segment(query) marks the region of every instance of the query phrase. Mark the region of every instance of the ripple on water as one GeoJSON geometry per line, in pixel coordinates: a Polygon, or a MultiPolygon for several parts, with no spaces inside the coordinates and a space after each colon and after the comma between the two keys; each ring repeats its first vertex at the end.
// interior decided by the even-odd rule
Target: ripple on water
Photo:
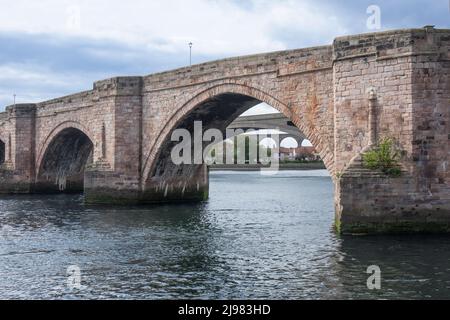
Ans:
{"type": "Polygon", "coordinates": [[[185,298],[244,299],[417,298],[448,298],[450,294],[450,239],[446,237],[393,237],[339,238],[332,232],[333,216],[333,184],[325,171],[286,171],[274,176],[263,176],[256,172],[215,172],[211,173],[210,198],[206,203],[152,206],[148,207],[84,207],[81,196],[68,195],[52,196],[3,196],[0,200],[0,298],[64,299],[85,298],[108,299],[180,299],[185,298]],[[379,265],[383,273],[383,290],[376,292],[366,290],[367,266],[379,265]],[[76,292],[67,287],[67,266],[78,265],[82,276],[82,289],[76,292]]]}

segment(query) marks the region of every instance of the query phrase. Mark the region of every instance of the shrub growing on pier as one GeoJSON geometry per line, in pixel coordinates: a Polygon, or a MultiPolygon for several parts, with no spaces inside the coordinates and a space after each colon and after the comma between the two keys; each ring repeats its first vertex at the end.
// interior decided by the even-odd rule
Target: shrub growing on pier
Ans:
{"type": "Polygon", "coordinates": [[[393,139],[389,138],[383,138],[377,145],[373,150],[369,151],[363,155],[363,163],[365,168],[372,170],[379,170],[389,176],[393,177],[397,177],[401,175],[401,169],[399,163],[400,153],[396,150],[393,139]]]}

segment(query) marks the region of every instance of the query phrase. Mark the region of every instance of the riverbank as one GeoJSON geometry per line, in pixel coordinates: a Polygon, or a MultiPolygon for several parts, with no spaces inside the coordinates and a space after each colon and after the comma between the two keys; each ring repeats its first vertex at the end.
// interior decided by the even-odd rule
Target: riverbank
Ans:
{"type": "MultiPolygon", "coordinates": [[[[323,163],[315,162],[313,163],[280,163],[279,170],[287,171],[296,170],[302,171],[305,170],[320,170],[327,169],[323,163]]],[[[238,165],[214,165],[210,166],[210,171],[258,171],[264,168],[270,168],[262,165],[238,165]]]]}

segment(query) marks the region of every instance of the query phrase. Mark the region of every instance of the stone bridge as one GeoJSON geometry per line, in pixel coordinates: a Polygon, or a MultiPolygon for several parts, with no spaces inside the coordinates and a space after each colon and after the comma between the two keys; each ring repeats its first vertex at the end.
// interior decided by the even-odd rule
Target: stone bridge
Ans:
{"type": "Polygon", "coordinates": [[[208,197],[208,171],[205,165],[174,165],[170,158],[172,132],[179,127],[193,131],[193,120],[202,120],[204,129],[213,128],[225,129],[240,114],[263,101],[284,114],[314,145],[321,155],[335,183],[336,228],[343,233],[412,232],[448,232],[450,228],[450,30],[426,28],[393,31],[336,38],[333,45],[225,59],[143,77],[122,77],[96,82],[92,90],[40,103],[9,106],[0,116],[0,147],[1,151],[0,193],[85,192],[85,202],[97,204],[152,203],[164,201],[201,201],[208,197]],[[392,137],[401,153],[402,176],[395,178],[362,167],[361,155],[374,146],[379,137],[392,137]]]}

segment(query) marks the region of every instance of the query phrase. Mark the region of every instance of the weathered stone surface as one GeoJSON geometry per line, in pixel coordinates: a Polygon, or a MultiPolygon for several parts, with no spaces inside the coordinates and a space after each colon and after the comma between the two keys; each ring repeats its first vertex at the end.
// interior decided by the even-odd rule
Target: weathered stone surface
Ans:
{"type": "Polygon", "coordinates": [[[93,146],[88,136],[79,130],[72,128],[67,128],[60,132],[52,141],[48,147],[39,168],[38,173],[34,187],[34,192],[58,192],[62,191],[69,192],[83,192],[84,188],[84,173],[86,165],[92,164],[92,156],[93,146]]]}
{"type": "Polygon", "coordinates": [[[333,45],[226,59],[143,77],[121,77],[96,82],[92,90],[36,104],[10,106],[0,117],[0,193],[79,191],[83,182],[87,203],[150,203],[164,201],[197,201],[205,199],[208,193],[208,170],[203,164],[175,166],[170,159],[172,131],[182,127],[192,133],[194,120],[203,120],[203,129],[216,128],[223,130],[240,114],[259,102],[265,102],[283,113],[314,145],[321,155],[336,184],[336,225],[342,233],[450,231],[450,173],[448,160],[450,153],[450,30],[427,29],[402,30],[336,38],[333,45]],[[361,156],[377,138],[392,137],[402,152],[402,177],[393,179],[361,168],[361,156]]]}
{"type": "Polygon", "coordinates": [[[0,167],[5,161],[5,144],[4,142],[0,140],[0,167]]]}

